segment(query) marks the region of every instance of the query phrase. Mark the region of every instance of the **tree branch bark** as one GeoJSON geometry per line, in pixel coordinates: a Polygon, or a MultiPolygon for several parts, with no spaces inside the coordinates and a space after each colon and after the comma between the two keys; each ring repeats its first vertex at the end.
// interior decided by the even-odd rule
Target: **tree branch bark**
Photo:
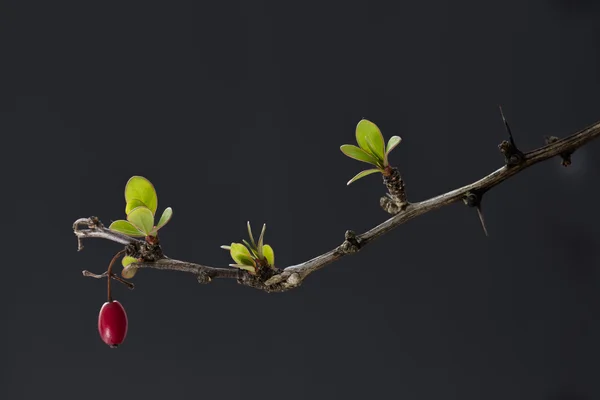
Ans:
{"type": "Polygon", "coordinates": [[[514,146],[514,142],[504,142],[499,146],[506,158],[506,165],[477,181],[440,195],[417,203],[408,203],[404,197],[402,207],[383,207],[389,211],[393,208],[395,215],[365,233],[358,235],[351,231],[346,232],[344,242],[330,251],[305,262],[282,269],[270,270],[260,275],[254,276],[245,271],[232,268],[218,268],[167,258],[158,245],[153,247],[144,242],[109,230],[95,217],[78,219],[72,227],[78,239],[79,251],[83,248],[81,239],[92,238],[102,238],[126,245],[127,254],[143,260],[130,265],[136,268],[150,268],[194,273],[200,283],[207,283],[216,278],[234,278],[241,284],[269,292],[281,292],[299,286],[308,275],[339,259],[345,255],[355,253],[372,241],[404,223],[423,214],[462,200],[468,205],[479,207],[483,196],[488,191],[516,174],[533,165],[557,156],[561,157],[565,166],[570,164],[572,152],[600,136],[600,121],[563,139],[549,138],[546,145],[527,153],[522,153],[514,146]],[[78,229],[82,225],[87,225],[87,229],[78,229]]]}

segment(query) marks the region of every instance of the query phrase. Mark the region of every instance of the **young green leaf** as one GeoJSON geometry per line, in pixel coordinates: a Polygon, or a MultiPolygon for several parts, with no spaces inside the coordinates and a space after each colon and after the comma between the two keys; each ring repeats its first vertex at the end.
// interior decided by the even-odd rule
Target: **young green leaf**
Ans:
{"type": "Polygon", "coordinates": [[[125,197],[126,203],[130,203],[134,199],[142,202],[147,208],[151,210],[152,214],[156,213],[158,202],[157,195],[154,187],[148,179],[140,176],[134,176],[128,180],[125,189],[125,197]]]}
{"type": "Polygon", "coordinates": [[[229,266],[234,267],[245,270],[249,272],[253,275],[257,274],[256,273],[256,267],[248,265],[238,264],[229,264],[229,266]]]}
{"type": "Polygon", "coordinates": [[[357,142],[362,149],[369,153],[371,153],[377,158],[383,161],[384,160],[385,144],[383,136],[377,125],[370,121],[363,118],[357,125],[356,130],[356,138],[357,142]],[[368,138],[372,144],[373,150],[371,150],[366,139],[368,138]]]}
{"type": "Polygon", "coordinates": [[[247,247],[240,243],[232,243],[230,247],[231,247],[230,253],[233,260],[238,264],[242,265],[255,266],[255,263],[250,252],[247,247]]]}
{"type": "Polygon", "coordinates": [[[392,136],[389,140],[386,148],[385,159],[385,166],[389,165],[388,164],[388,157],[390,152],[400,143],[402,139],[398,136],[392,136]]]}
{"type": "Polygon", "coordinates": [[[251,227],[250,222],[251,221],[247,221],[247,228],[250,240],[252,244],[251,248],[256,247],[256,244],[253,236],[251,227]]]}
{"type": "Polygon", "coordinates": [[[367,135],[366,139],[367,145],[368,146],[371,153],[373,154],[377,154],[378,167],[383,167],[384,161],[384,159],[379,157],[378,155],[378,151],[373,144],[370,138],[367,135]]]}
{"type": "Polygon", "coordinates": [[[362,149],[356,146],[352,145],[346,145],[348,144],[340,146],[340,150],[347,156],[356,160],[371,164],[378,167],[379,162],[373,155],[362,149]]]}
{"type": "Polygon", "coordinates": [[[253,258],[257,257],[257,253],[255,249],[253,247],[247,240],[243,239],[242,241],[250,251],[252,253],[253,257],[253,258]]]}
{"type": "Polygon", "coordinates": [[[158,223],[154,229],[152,231],[152,235],[156,235],[157,231],[160,229],[169,222],[172,217],[173,213],[172,209],[173,208],[169,207],[164,210],[162,215],[158,223]]]}
{"type": "Polygon", "coordinates": [[[263,247],[263,254],[267,261],[269,266],[274,266],[274,251],[270,245],[266,244],[263,247]]]}
{"type": "Polygon", "coordinates": [[[144,237],[145,234],[141,232],[133,225],[129,222],[125,220],[117,220],[110,224],[109,229],[129,236],[136,237],[144,237]]]}
{"type": "Polygon", "coordinates": [[[264,236],[266,229],[266,224],[263,224],[263,226],[257,245],[257,255],[259,259],[263,259],[263,250],[264,236]]]}
{"type": "Polygon", "coordinates": [[[125,256],[122,260],[122,264],[124,268],[121,273],[122,277],[126,279],[130,279],[134,277],[137,271],[137,268],[133,267],[128,267],[130,264],[139,261],[135,258],[130,256],[125,256]]]}
{"type": "Polygon", "coordinates": [[[138,229],[147,236],[150,234],[154,226],[154,216],[151,210],[143,205],[132,210],[127,216],[127,220],[130,222],[138,229]]]}
{"type": "Polygon", "coordinates": [[[122,263],[123,267],[126,267],[132,263],[137,262],[137,259],[133,257],[129,256],[125,256],[124,258],[123,256],[122,263]]]}
{"type": "Polygon", "coordinates": [[[381,172],[381,170],[377,169],[368,169],[370,170],[365,170],[360,172],[347,182],[347,185],[349,185],[355,181],[361,178],[366,176],[377,172],[381,172]]]}
{"type": "Polygon", "coordinates": [[[134,208],[136,208],[140,206],[145,206],[145,205],[141,200],[135,199],[130,200],[132,201],[127,202],[125,211],[127,216],[134,208]]]}

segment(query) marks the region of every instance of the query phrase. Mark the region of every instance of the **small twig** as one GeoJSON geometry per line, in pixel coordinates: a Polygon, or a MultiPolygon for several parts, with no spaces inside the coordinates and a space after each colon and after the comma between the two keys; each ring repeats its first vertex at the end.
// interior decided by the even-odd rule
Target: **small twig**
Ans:
{"type": "MultiPolygon", "coordinates": [[[[228,268],[216,268],[167,258],[161,253],[156,261],[130,264],[138,268],[151,268],[195,273],[201,283],[210,282],[212,278],[235,278],[241,284],[270,292],[285,291],[300,285],[307,276],[316,271],[348,254],[354,254],[372,241],[408,221],[426,213],[462,200],[468,193],[485,193],[516,174],[533,165],[559,155],[570,154],[578,148],[600,136],[600,121],[590,126],[565,138],[554,140],[544,146],[523,155],[522,159],[517,164],[507,164],[479,180],[470,184],[421,202],[407,204],[405,208],[392,217],[363,234],[357,235],[350,231],[346,233],[344,242],[339,246],[308,261],[276,271],[273,275],[265,279],[254,277],[244,271],[228,268]]],[[[94,237],[107,239],[139,249],[142,242],[108,230],[95,218],[81,218],[74,223],[74,231],[80,241],[83,238],[94,237]],[[88,229],[79,229],[79,225],[87,225],[88,229]]],[[[155,252],[161,252],[160,246],[155,246],[155,252]]]]}
{"type": "MultiPolygon", "coordinates": [[[[111,274],[111,278],[125,285],[130,289],[132,290],[136,287],[135,286],[134,284],[114,274],[111,274]]],[[[107,271],[101,274],[95,274],[89,271],[85,270],[81,272],[83,276],[88,277],[96,278],[97,279],[106,278],[108,273],[107,271]]]]}

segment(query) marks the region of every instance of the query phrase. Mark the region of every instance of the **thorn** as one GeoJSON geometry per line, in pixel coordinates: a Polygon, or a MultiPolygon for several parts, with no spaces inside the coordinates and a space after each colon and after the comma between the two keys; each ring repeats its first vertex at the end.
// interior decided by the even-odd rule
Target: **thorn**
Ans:
{"type": "Polygon", "coordinates": [[[482,195],[478,195],[472,192],[468,192],[463,199],[464,204],[470,207],[476,208],[478,215],[480,221],[486,237],[489,237],[488,231],[484,219],[482,209],[482,195]]]}
{"type": "Polygon", "coordinates": [[[477,205],[476,208],[480,221],[486,237],[490,237],[489,236],[485,223],[483,215],[481,208],[481,205],[477,205]]]}
{"type": "Polygon", "coordinates": [[[502,119],[505,125],[507,132],[508,133],[511,145],[515,147],[516,150],[516,145],[514,141],[510,127],[506,119],[501,106],[499,104],[499,108],[501,115],[502,119]]]}
{"type": "Polygon", "coordinates": [[[512,166],[520,164],[524,159],[524,155],[517,147],[514,140],[511,130],[507,121],[505,117],[501,106],[499,106],[500,112],[508,134],[509,136],[509,141],[504,140],[499,146],[500,151],[504,154],[506,166],[512,166]]]}

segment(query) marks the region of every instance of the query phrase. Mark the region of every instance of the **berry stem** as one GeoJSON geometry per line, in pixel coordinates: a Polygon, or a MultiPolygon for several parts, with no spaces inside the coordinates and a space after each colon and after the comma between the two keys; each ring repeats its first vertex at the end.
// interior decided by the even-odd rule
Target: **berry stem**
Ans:
{"type": "Polygon", "coordinates": [[[107,270],[107,300],[109,303],[112,302],[111,287],[111,281],[112,267],[113,265],[120,256],[125,253],[125,250],[121,250],[115,254],[110,263],[107,270]]]}

